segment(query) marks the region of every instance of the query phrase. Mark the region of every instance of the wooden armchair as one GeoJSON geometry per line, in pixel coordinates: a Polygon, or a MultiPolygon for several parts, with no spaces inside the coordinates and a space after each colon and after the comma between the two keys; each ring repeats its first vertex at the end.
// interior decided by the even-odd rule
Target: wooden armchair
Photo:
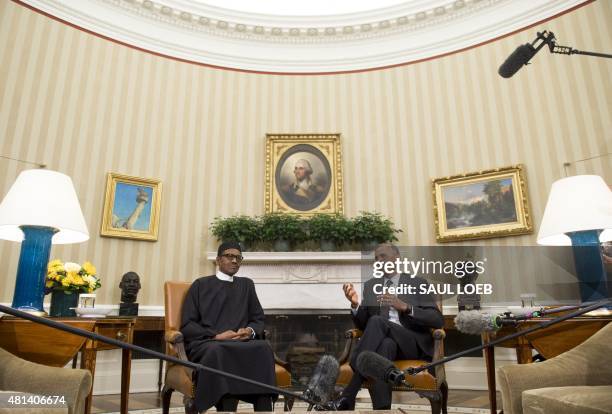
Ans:
{"type": "MultiPolygon", "coordinates": [[[[393,387],[393,391],[404,392],[415,392],[420,396],[426,398],[430,401],[432,414],[447,413],[448,387],[446,380],[444,364],[433,367],[433,374],[426,370],[414,376],[406,376],[406,382],[411,384],[410,388],[403,385],[393,387]]],[[[339,358],[340,372],[336,384],[346,388],[352,377],[353,371],[349,364],[351,354],[355,348],[358,340],[362,336],[362,331],[358,329],[351,329],[346,332],[347,341],[343,352],[339,358]]],[[[433,360],[434,362],[444,358],[444,345],[445,331],[442,329],[431,329],[434,342],[434,349],[433,360]]],[[[421,360],[397,360],[393,362],[398,369],[403,370],[411,367],[415,368],[424,365],[429,361],[421,360]]],[[[365,381],[364,386],[369,389],[371,384],[370,381],[365,381]]],[[[441,304],[439,301],[438,306],[441,310],[441,304]]]]}
{"type": "MultiPolygon", "coordinates": [[[[191,282],[175,282],[169,281],[164,283],[165,313],[165,337],[167,354],[188,361],[185,350],[182,333],[180,333],[182,306],[191,282]]],[[[162,391],[162,414],[168,414],[172,394],[175,390],[183,394],[183,399],[186,414],[197,413],[194,402],[195,385],[192,379],[192,370],[186,367],[167,362],[164,385],[162,391]]],[[[277,387],[286,388],[291,387],[291,377],[287,363],[278,359],[275,354],[275,368],[277,387]]],[[[292,404],[291,400],[285,399],[285,409],[289,410],[292,404]]]]}

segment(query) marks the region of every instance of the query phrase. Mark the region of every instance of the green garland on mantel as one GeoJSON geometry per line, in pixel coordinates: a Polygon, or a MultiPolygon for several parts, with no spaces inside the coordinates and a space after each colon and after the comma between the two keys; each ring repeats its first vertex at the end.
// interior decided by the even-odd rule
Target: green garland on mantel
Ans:
{"type": "Polygon", "coordinates": [[[256,216],[236,215],[229,217],[216,217],[209,227],[211,234],[219,241],[235,240],[240,242],[245,250],[253,251],[286,250],[290,247],[294,250],[312,251],[369,250],[377,243],[398,241],[396,234],[403,231],[394,227],[394,223],[388,218],[377,212],[362,212],[351,219],[341,214],[315,214],[309,217],[303,217],[293,214],[273,213],[256,216]]]}

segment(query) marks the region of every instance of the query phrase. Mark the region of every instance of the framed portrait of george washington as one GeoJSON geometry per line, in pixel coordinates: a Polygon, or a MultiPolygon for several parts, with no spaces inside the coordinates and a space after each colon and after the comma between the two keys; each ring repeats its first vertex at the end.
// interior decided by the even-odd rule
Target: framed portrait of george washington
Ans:
{"type": "Polygon", "coordinates": [[[307,215],[318,213],[343,213],[343,204],[342,159],[340,140],[340,134],[267,134],[266,149],[265,208],[266,213],[280,212],[307,215]]]}
{"type": "Polygon", "coordinates": [[[434,220],[437,242],[451,242],[465,240],[508,236],[532,233],[533,228],[527,195],[527,187],[523,165],[519,164],[512,166],[475,172],[448,177],[433,179],[434,220]]]}
{"type": "Polygon", "coordinates": [[[101,236],[125,238],[152,241],[157,241],[160,214],[161,198],[161,183],[158,179],[141,178],[111,172],[107,174],[107,180],[101,230],[101,236]]]}

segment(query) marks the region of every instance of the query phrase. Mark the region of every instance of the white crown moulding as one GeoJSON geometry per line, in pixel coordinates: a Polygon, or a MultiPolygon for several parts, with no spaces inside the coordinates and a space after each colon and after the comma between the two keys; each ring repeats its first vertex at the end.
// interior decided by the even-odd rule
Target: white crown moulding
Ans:
{"type": "Polygon", "coordinates": [[[282,16],[248,13],[220,8],[186,0],[21,0],[32,7],[73,25],[128,45],[173,58],[231,69],[275,73],[328,73],[367,70],[408,63],[442,55],[483,43],[549,18],[581,4],[585,0],[417,0],[371,11],[329,16],[282,16]]]}

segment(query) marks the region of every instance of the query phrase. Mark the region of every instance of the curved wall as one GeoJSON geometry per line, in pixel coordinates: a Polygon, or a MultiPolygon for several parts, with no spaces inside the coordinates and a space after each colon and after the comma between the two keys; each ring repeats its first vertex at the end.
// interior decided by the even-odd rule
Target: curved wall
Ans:
{"type": "MultiPolygon", "coordinates": [[[[551,55],[544,51],[509,81],[497,76],[497,67],[518,44],[532,41],[537,30],[549,29],[556,33],[560,44],[593,51],[612,52],[612,38],[607,22],[612,20],[612,4],[601,0],[537,27],[480,47],[443,58],[380,71],[326,76],[286,76],[243,73],[216,69],[166,59],[125,47],[83,32],[46,17],[13,2],[0,1],[0,155],[40,162],[72,176],[92,238],[83,244],[52,248],[52,257],[79,262],[92,260],[102,276],[103,288],[98,291],[98,303],[119,303],[119,277],[130,269],[139,273],[144,283],[138,299],[141,305],[163,305],[163,280],[190,280],[213,271],[204,254],[217,246],[206,227],[216,215],[263,213],[265,132],[342,132],[345,213],[352,216],[360,210],[377,210],[392,217],[403,230],[402,244],[435,244],[430,183],[431,178],[521,163],[525,164],[534,223],[537,230],[551,183],[564,175],[563,163],[611,152],[610,60],[588,57],[551,55]],[[158,243],[99,237],[106,173],[110,171],[161,179],[164,185],[158,243]]],[[[0,302],[11,302],[20,245],[0,240],[3,274],[0,302]]],[[[0,158],[0,193],[4,195],[25,164],[0,158]]],[[[595,172],[612,180],[608,157],[569,166],[569,172],[595,172]]],[[[476,242],[491,245],[535,245],[535,234],[476,242]]],[[[510,289],[531,277],[519,274],[515,280],[493,280],[500,289],[510,289]]]]}

